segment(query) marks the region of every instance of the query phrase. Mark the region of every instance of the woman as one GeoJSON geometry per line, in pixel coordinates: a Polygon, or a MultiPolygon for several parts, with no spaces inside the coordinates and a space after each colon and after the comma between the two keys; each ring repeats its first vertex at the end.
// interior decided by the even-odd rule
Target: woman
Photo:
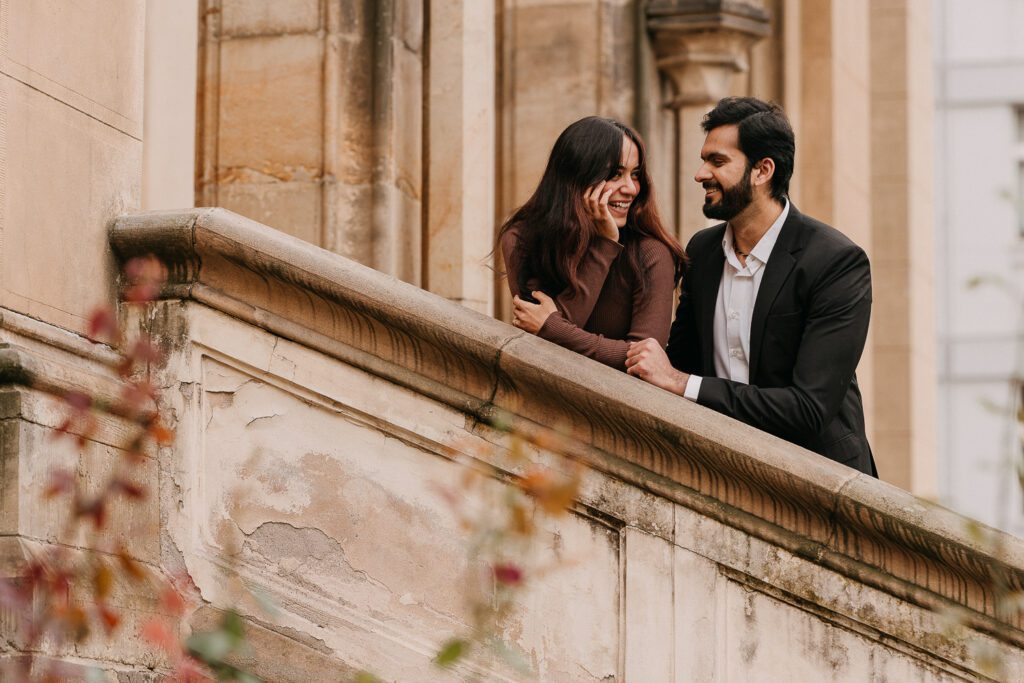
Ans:
{"type": "Polygon", "coordinates": [[[623,371],[629,342],[652,337],[666,344],[671,318],[674,291],[685,258],[683,250],[662,225],[653,198],[643,144],[637,133],[622,123],[607,118],[587,117],[570,125],[557,139],[540,183],[530,199],[503,224],[498,239],[514,304],[514,326],[623,371]]]}

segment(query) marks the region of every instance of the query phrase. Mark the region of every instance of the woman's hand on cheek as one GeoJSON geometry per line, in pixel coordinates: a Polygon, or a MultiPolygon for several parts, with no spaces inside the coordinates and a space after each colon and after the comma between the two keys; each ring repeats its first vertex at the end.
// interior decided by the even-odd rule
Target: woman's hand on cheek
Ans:
{"type": "Polygon", "coordinates": [[[590,215],[595,221],[599,234],[613,241],[619,241],[619,229],[609,209],[608,202],[616,187],[609,187],[607,181],[602,181],[591,187],[585,194],[584,200],[590,215]]]}
{"type": "Polygon", "coordinates": [[[513,325],[532,334],[537,334],[549,316],[557,311],[557,307],[552,299],[544,293],[539,291],[533,291],[532,296],[540,303],[534,304],[524,300],[517,296],[513,298],[514,311],[513,325]]]}

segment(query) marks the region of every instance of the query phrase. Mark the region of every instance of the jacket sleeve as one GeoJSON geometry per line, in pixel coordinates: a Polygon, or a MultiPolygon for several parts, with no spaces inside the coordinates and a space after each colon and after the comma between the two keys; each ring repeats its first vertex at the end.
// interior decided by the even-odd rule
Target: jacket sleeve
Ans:
{"type": "MultiPolygon", "coordinates": [[[[624,370],[629,343],[652,337],[664,345],[667,339],[671,319],[672,303],[675,286],[675,262],[670,251],[660,242],[649,240],[641,246],[641,259],[649,279],[643,293],[635,292],[633,297],[630,328],[625,339],[611,339],[602,335],[586,331],[581,327],[587,320],[574,320],[566,314],[555,313],[549,317],[538,333],[540,337],[617,369],[624,370]]],[[[588,310],[587,315],[594,310],[592,305],[588,310]]]]}
{"type": "Polygon", "coordinates": [[[850,245],[837,253],[821,270],[817,282],[812,285],[804,327],[798,344],[791,385],[777,388],[763,388],[712,377],[703,377],[698,403],[786,439],[799,441],[820,434],[836,416],[852,381],[866,341],[872,300],[869,263],[865,253],[858,247],[850,245]]]}
{"type": "Polygon", "coordinates": [[[692,260],[685,269],[682,277],[681,292],[674,322],[672,323],[666,351],[671,364],[677,369],[687,373],[700,375],[703,371],[701,365],[702,361],[701,357],[700,340],[697,330],[695,313],[690,284],[692,280],[691,274],[693,265],[692,260]]]}

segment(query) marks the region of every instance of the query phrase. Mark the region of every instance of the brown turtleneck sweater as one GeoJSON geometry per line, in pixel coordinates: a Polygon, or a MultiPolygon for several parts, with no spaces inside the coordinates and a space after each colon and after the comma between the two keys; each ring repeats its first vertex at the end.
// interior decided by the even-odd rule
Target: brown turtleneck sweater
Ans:
{"type": "MultiPolygon", "coordinates": [[[[538,333],[540,337],[617,369],[624,370],[629,342],[654,337],[662,346],[666,346],[671,320],[675,284],[675,264],[671,253],[664,244],[654,238],[644,238],[640,245],[641,265],[650,276],[642,295],[637,290],[635,279],[627,262],[621,244],[603,237],[596,237],[578,267],[579,290],[575,293],[568,289],[554,297],[558,311],[549,316],[538,333]]],[[[518,228],[513,227],[501,237],[500,247],[506,267],[508,285],[513,296],[519,295],[518,276],[520,264],[515,248],[518,238],[518,228]]],[[[532,281],[527,284],[533,289],[537,282],[532,281]]]]}

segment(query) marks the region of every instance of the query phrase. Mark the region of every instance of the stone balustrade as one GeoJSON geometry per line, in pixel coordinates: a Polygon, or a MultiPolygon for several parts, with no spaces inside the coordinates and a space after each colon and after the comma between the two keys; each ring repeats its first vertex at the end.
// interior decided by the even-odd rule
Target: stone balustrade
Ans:
{"type": "Polygon", "coordinates": [[[1023,676],[1021,613],[1000,607],[1004,595],[1022,588],[1024,543],[897,489],[405,283],[219,208],[124,216],[109,235],[119,260],[153,252],[168,264],[171,276],[157,314],[144,322],[174,350],[162,378],[178,421],[178,440],[162,495],[170,540],[205,597],[215,605],[226,597],[224,549],[239,553],[242,577],[270,591],[284,607],[279,647],[314,642],[326,659],[405,680],[423,678],[431,636],[454,631],[465,617],[449,578],[465,571],[458,532],[428,491],[431,478],[450,480],[468,441],[492,443],[493,465],[514,471],[504,455],[508,438],[487,425],[496,414],[507,414],[514,428],[534,433],[557,428],[568,435],[568,452],[592,468],[574,516],[552,535],[582,556],[576,567],[546,579],[509,635],[546,680],[747,680],[777,666],[808,676],[973,676],[985,673],[983,652],[996,652],[1008,680],[1023,676]],[[943,631],[951,613],[961,626],[943,631]]]}
{"type": "MultiPolygon", "coordinates": [[[[194,627],[214,619],[218,608],[237,607],[246,616],[255,648],[244,664],[270,680],[342,680],[357,669],[372,669],[387,680],[445,680],[446,674],[428,665],[438,643],[469,620],[461,595],[468,564],[457,524],[430,484],[454,480],[473,457],[515,476],[508,435],[489,426],[494,415],[503,414],[517,430],[538,434],[557,428],[565,435],[568,453],[591,467],[571,515],[543,532],[568,565],[533,582],[505,636],[545,681],[827,680],[1023,678],[1021,615],[1004,601],[1024,580],[1024,543],[977,523],[434,295],[220,208],[123,216],[112,225],[110,241],[118,260],[153,252],[169,266],[170,279],[154,311],[124,307],[128,326],[148,326],[170,352],[156,374],[178,438],[156,457],[160,494],[149,514],[160,519],[159,548],[148,549],[145,560],[189,575],[206,605],[190,617],[194,627]],[[278,606],[271,617],[238,590],[238,579],[278,606]]],[[[86,381],[39,365],[26,341],[0,352],[0,372],[9,386],[25,385],[30,376],[55,378],[32,391],[60,393],[59,384],[86,381]]],[[[515,671],[469,663],[463,667],[494,680],[520,680],[515,671]]],[[[45,421],[8,409],[14,423],[45,421]]],[[[558,465],[552,454],[533,450],[529,457],[558,465]]]]}

